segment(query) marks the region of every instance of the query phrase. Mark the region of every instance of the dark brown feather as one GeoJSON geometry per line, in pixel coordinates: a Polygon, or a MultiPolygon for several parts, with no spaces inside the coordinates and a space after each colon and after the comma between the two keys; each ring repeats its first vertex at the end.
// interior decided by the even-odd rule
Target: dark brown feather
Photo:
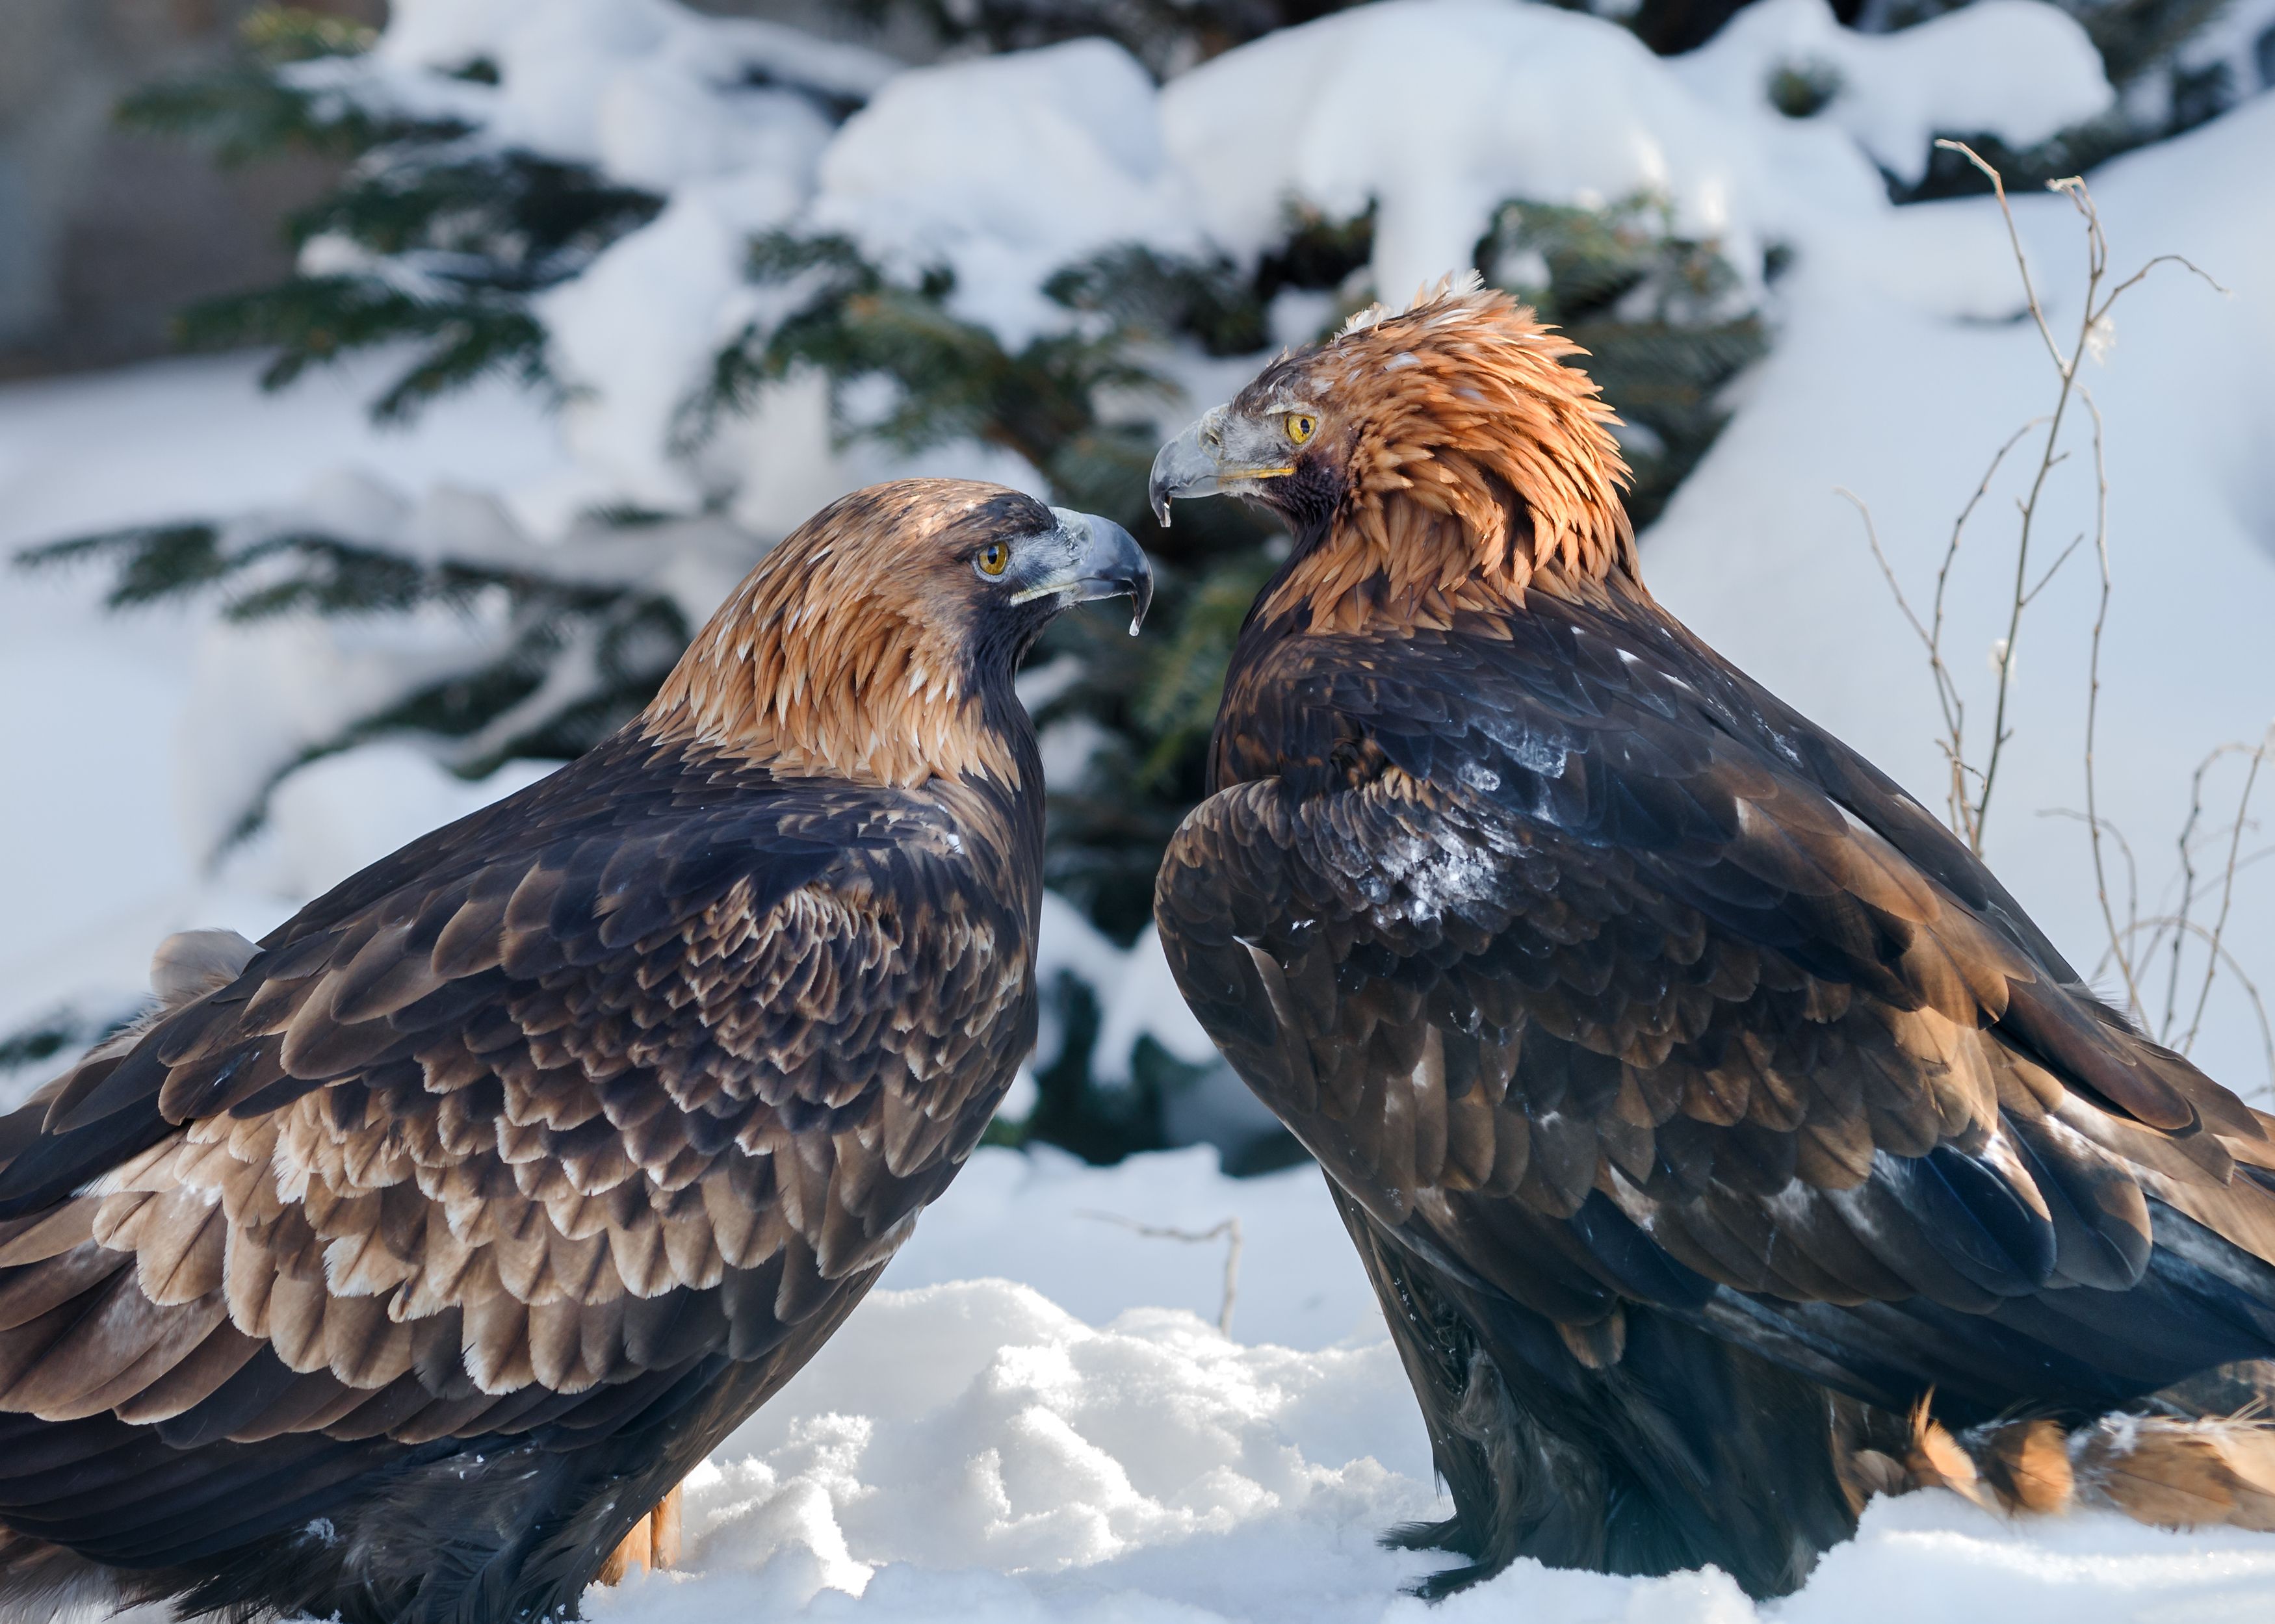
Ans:
{"type": "Polygon", "coordinates": [[[631,1520],[801,1365],[860,1297],[971,1151],[1032,1039],[1041,806],[1032,737],[1010,688],[1012,661],[1067,599],[1020,605],[971,563],[988,539],[1062,536],[1062,523],[1030,498],[987,487],[921,481],[850,498],[767,558],[714,620],[647,715],[541,783],[409,845],[314,903],[255,948],[178,956],[166,1005],[0,1125],[0,1524],[139,1574],[125,1593],[361,1620],[561,1613],[631,1520]],[[65,1497],[38,1463],[49,1441],[83,1455],[65,1497]],[[301,1530],[336,1518],[343,1537],[312,1556],[301,1530]]]}
{"type": "Polygon", "coordinates": [[[1240,634],[1212,745],[1211,796],[1183,821],[1156,884],[1160,937],[1185,998],[1238,1072],[1322,1164],[1375,1280],[1461,1511],[1448,1537],[1488,1572],[1522,1553],[1648,1571],[1718,1561],[1759,1593],[1786,1589],[1853,1516],[1824,1416],[1878,1415],[1877,1459],[1901,1456],[1915,1402],[1964,1426],[2017,1409],[2091,1416],[2226,1360],[2275,1357],[2275,1146],[2256,1113],[2106,1009],[1986,869],[1894,783],[1713,654],[1649,598],[1627,540],[1601,405],[1561,344],[1501,294],[1455,288],[1272,366],[1210,422],[1217,444],[1267,444],[1289,411],[1319,427],[1285,471],[1223,476],[1289,522],[1295,546],[1240,634]],[[1777,1394],[1829,1446],[1757,1461],[1759,1482],[1704,1489],[1695,1462],[1733,1427],[1772,1435],[1741,1390],[1777,1394]]]}

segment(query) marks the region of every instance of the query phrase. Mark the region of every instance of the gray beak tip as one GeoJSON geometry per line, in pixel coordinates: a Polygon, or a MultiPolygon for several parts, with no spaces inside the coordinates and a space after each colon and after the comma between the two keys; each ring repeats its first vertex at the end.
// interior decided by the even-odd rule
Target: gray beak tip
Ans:
{"type": "Polygon", "coordinates": [[[1128,634],[1134,638],[1139,635],[1153,597],[1153,584],[1150,572],[1135,581],[1130,594],[1133,604],[1132,617],[1128,628],[1128,634]]]}
{"type": "Polygon", "coordinates": [[[1128,596],[1134,605],[1130,633],[1137,636],[1153,596],[1153,581],[1149,559],[1126,529],[1109,519],[1063,509],[1052,510],[1075,547],[1075,556],[1068,567],[1074,601],[1092,601],[1109,597],[1128,596]]]}
{"type": "Polygon", "coordinates": [[[1213,449],[1202,441],[1202,432],[1211,419],[1204,417],[1161,448],[1150,469],[1148,503],[1163,529],[1170,527],[1172,502],[1175,498],[1213,494],[1217,488],[1218,464],[1213,449]]]}

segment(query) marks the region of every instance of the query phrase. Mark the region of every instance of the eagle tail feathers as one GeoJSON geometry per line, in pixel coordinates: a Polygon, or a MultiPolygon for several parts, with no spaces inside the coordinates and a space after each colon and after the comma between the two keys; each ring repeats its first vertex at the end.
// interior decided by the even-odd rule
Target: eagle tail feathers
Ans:
{"type": "Polygon", "coordinates": [[[2171,1528],[2224,1526],[2275,1532],[2275,1425],[2257,1411],[2203,1416],[2112,1413],[2070,1431],[2045,1418],[2009,1421],[1952,1432],[1927,1415],[1924,1405],[1913,1416],[1913,1439],[1896,1492],[1929,1487],[1948,1488],[1985,1508],[2008,1514],[2062,1514],[2080,1507],[2112,1509],[2144,1524],[2171,1528]]]}
{"type": "Polygon", "coordinates": [[[100,1618],[125,1601],[114,1574],[63,1546],[10,1530],[0,1529],[0,1624],[56,1624],[56,1620],[100,1618]]]}

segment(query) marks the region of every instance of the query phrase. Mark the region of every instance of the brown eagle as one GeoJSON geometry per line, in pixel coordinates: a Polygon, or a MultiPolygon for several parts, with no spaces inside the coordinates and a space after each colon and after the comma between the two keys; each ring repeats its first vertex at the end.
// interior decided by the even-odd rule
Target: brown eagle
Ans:
{"type": "Polygon", "coordinates": [[[1719,658],[1655,602],[1641,582],[1609,414],[1564,342],[1500,293],[1447,286],[1401,314],[1366,312],[1331,343],[1281,359],[1160,454],[1153,500],[1221,490],[1264,503],[1290,526],[1293,549],[1251,608],[1231,663],[1211,752],[1211,796],[1182,823],[1158,880],[1157,919],[1180,988],[1236,1069],[1317,1158],[1374,1285],[1422,1408],[1455,1516],[1392,1537],[1470,1558],[1424,1587],[1440,1594],[1531,1555],[1551,1564],[1647,1574],[1717,1563],[1757,1596],[1792,1590],[1876,1489],[1940,1482],[2010,1507],[2112,1502],[2152,1521],[2275,1523],[2275,1444],[2264,1431],[2193,1424],[2249,1384],[2175,1383],[2275,1351],[2275,1153],[2264,1118],[2105,1007],[1990,872],[1891,779],[1719,658]]]}
{"type": "Polygon", "coordinates": [[[525,791],[417,841],[313,903],[246,956],[218,933],[161,954],[162,1011],[0,1121],[0,1613],[39,1617],[59,1601],[175,1598],[188,1611],[481,1624],[571,1615],[596,1568],[694,1464],[800,1368],[852,1310],[973,1148],[1033,1039],[1043,783],[1013,668],[1054,616],[1077,601],[1151,593],[1146,560],[1121,527],[993,486],[931,480],[875,487],[835,502],[769,553],[703,630],[649,707],[605,744],[525,791]]]}

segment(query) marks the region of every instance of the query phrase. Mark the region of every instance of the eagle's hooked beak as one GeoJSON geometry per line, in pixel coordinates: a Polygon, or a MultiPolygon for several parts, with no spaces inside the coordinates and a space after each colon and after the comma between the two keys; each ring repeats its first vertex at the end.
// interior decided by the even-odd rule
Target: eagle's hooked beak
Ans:
{"type": "Polygon", "coordinates": [[[1061,595],[1068,605],[1125,595],[1134,603],[1130,635],[1138,635],[1153,595],[1153,585],[1149,560],[1127,530],[1108,518],[1056,506],[1050,510],[1060,523],[1050,539],[1059,544],[1057,549],[1046,549],[1028,584],[1012,596],[1013,603],[1023,603],[1047,596],[1061,595]]]}
{"type": "Polygon", "coordinates": [[[1214,407],[1181,434],[1162,447],[1153,465],[1149,485],[1149,504],[1163,528],[1170,526],[1170,502],[1174,498],[1219,494],[1238,494],[1236,487],[1245,483],[1285,476],[1296,472],[1283,447],[1263,442],[1253,426],[1231,415],[1228,405],[1214,407]],[[1253,438],[1259,442],[1250,448],[1243,443],[1253,438]]]}

